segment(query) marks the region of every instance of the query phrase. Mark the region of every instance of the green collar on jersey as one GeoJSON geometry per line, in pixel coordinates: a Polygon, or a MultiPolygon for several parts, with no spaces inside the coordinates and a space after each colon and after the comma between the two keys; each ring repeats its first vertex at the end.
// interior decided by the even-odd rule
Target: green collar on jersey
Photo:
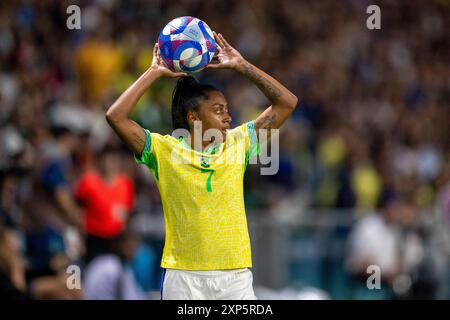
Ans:
{"type": "MultiPolygon", "coordinates": [[[[221,144],[217,143],[212,146],[211,145],[208,149],[201,152],[202,154],[206,154],[213,155],[218,151],[220,145],[221,144]]],[[[191,150],[193,150],[189,144],[186,141],[184,136],[180,136],[178,140],[187,148],[191,150]]],[[[195,149],[194,151],[196,151],[195,149]]]]}

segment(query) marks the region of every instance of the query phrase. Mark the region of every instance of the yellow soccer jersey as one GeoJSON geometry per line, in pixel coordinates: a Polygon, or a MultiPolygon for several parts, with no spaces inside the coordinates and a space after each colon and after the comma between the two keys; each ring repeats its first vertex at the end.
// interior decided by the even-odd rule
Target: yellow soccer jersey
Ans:
{"type": "Polygon", "coordinates": [[[249,157],[257,154],[259,150],[253,121],[244,124],[228,132],[226,141],[203,152],[194,151],[183,138],[177,139],[169,135],[162,135],[146,131],[146,143],[141,157],[135,156],[136,163],[146,164],[155,176],[162,200],[166,230],[166,236],[161,267],[188,270],[215,270],[241,268],[252,266],[250,241],[244,203],[243,180],[249,157]]]}

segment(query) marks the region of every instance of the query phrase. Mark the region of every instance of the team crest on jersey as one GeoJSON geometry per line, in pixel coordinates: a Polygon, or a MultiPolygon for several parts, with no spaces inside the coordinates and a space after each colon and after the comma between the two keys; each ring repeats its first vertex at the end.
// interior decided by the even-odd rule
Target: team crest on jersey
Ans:
{"type": "Polygon", "coordinates": [[[209,168],[210,166],[210,159],[206,157],[202,157],[201,160],[201,166],[204,168],[209,168]]]}

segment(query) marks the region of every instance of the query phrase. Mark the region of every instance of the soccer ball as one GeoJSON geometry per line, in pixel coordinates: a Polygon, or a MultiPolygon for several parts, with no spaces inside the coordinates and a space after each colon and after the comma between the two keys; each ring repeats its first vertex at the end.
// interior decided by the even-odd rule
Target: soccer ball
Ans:
{"type": "Polygon", "coordinates": [[[167,24],[159,34],[158,42],[161,56],[168,67],[171,71],[191,73],[197,72],[204,68],[209,64],[213,57],[217,47],[217,43],[214,39],[212,31],[206,23],[197,18],[189,16],[182,16],[174,19],[167,24]]]}

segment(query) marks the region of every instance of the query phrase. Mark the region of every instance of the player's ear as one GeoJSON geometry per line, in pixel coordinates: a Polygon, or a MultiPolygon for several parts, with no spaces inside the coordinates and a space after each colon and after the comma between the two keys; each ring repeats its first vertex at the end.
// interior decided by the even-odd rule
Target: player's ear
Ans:
{"type": "Polygon", "coordinates": [[[193,111],[189,111],[187,115],[187,120],[190,127],[193,127],[195,121],[199,121],[200,119],[197,113],[198,112],[193,111]]]}

